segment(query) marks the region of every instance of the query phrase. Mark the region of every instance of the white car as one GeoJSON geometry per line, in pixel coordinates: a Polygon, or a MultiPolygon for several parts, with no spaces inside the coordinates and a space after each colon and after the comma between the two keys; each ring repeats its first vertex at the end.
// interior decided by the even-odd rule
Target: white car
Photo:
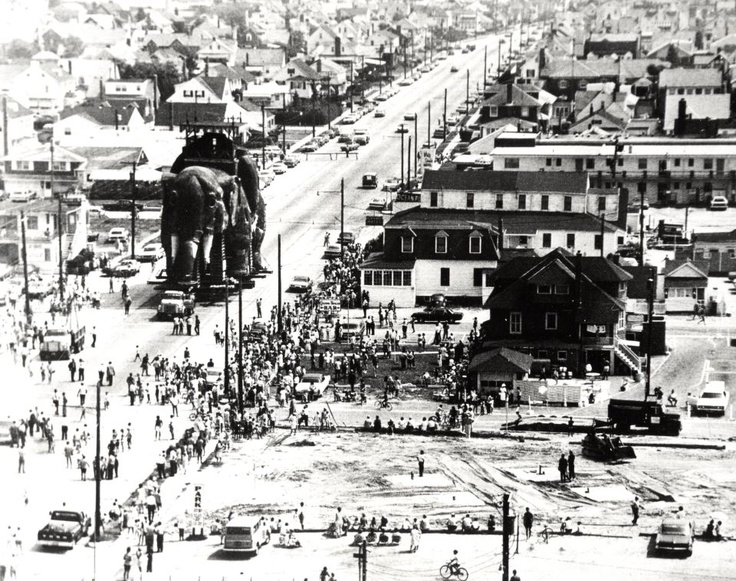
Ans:
{"type": "Polygon", "coordinates": [[[107,239],[108,242],[125,241],[129,238],[129,233],[127,229],[123,228],[113,228],[108,232],[107,239]]]}
{"type": "Polygon", "coordinates": [[[37,194],[34,192],[27,191],[25,192],[12,192],[9,196],[9,200],[13,202],[29,202],[37,198],[37,194]]]}
{"type": "Polygon", "coordinates": [[[306,373],[302,378],[302,379],[294,388],[296,394],[305,394],[311,391],[313,396],[317,397],[321,396],[330,383],[331,378],[329,375],[325,375],[318,373],[306,373]]]}
{"type": "Polygon", "coordinates": [[[383,210],[386,204],[383,197],[378,196],[371,199],[368,205],[368,209],[383,210]]]}
{"type": "Polygon", "coordinates": [[[164,256],[164,250],[161,244],[157,243],[151,243],[145,245],[141,251],[136,257],[140,262],[155,262],[164,256]]]}
{"type": "Polygon", "coordinates": [[[711,201],[709,207],[710,211],[726,211],[728,208],[728,199],[724,196],[714,196],[711,201]]]}
{"type": "Polygon", "coordinates": [[[410,77],[406,77],[406,78],[400,80],[398,83],[399,86],[409,86],[413,84],[414,80],[414,79],[410,77]]]}
{"type": "Polygon", "coordinates": [[[698,397],[697,398],[689,397],[688,400],[694,412],[702,414],[710,414],[725,415],[729,402],[729,393],[726,389],[725,382],[720,380],[708,381],[698,397]]]}
{"type": "Polygon", "coordinates": [[[305,292],[309,290],[312,286],[312,281],[310,277],[302,275],[297,275],[292,278],[288,290],[299,292],[305,292]]]}
{"type": "Polygon", "coordinates": [[[261,169],[258,173],[260,180],[267,185],[271,185],[269,184],[274,180],[276,174],[270,169],[261,169]]]}
{"type": "Polygon", "coordinates": [[[288,169],[288,166],[284,163],[283,162],[279,162],[277,163],[276,163],[271,166],[271,170],[277,175],[285,174],[288,169]]]}
{"type": "Polygon", "coordinates": [[[386,113],[384,109],[380,108],[376,108],[374,111],[374,117],[378,118],[383,117],[385,117],[386,113]]]}

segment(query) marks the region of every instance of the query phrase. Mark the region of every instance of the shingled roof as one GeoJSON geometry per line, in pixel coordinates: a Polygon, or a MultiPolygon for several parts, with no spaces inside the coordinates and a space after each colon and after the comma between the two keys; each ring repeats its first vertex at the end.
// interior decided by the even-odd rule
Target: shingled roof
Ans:
{"type": "Polygon", "coordinates": [[[506,171],[501,172],[489,171],[463,171],[427,170],[424,175],[422,186],[422,190],[440,190],[444,189],[461,190],[483,190],[491,192],[514,191],[558,192],[576,194],[585,194],[588,188],[588,174],[577,172],[520,172],[506,171]]]}

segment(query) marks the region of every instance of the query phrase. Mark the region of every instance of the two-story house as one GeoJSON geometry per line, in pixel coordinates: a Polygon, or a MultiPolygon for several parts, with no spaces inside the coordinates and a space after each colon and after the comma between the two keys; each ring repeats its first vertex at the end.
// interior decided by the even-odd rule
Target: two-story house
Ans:
{"type": "Polygon", "coordinates": [[[233,101],[232,89],[230,81],[227,77],[209,77],[201,75],[180,83],[174,85],[174,92],[166,101],[170,103],[225,103],[233,101]]]}
{"type": "Polygon", "coordinates": [[[530,95],[525,89],[512,82],[502,85],[494,85],[485,89],[485,98],[480,107],[480,117],[478,121],[482,124],[488,122],[495,124],[515,123],[520,120],[529,123],[533,128],[537,127],[545,103],[530,95]]]}
{"type": "Polygon", "coordinates": [[[8,155],[9,150],[24,140],[35,137],[36,133],[33,126],[34,120],[34,112],[23,106],[11,97],[7,96],[2,96],[2,101],[0,115],[0,137],[3,155],[8,155]]]}
{"type": "Polygon", "coordinates": [[[55,114],[63,109],[66,104],[75,101],[75,95],[76,83],[74,77],[61,69],[56,61],[52,63],[42,58],[43,52],[33,58],[28,67],[15,78],[9,91],[10,95],[22,105],[40,114],[55,114]]]}
{"type": "Polygon", "coordinates": [[[38,198],[49,198],[56,194],[63,193],[76,188],[78,181],[77,172],[85,162],[84,158],[63,147],[55,146],[52,153],[51,144],[25,143],[11,150],[9,154],[3,157],[5,190],[10,193],[16,192],[21,193],[28,192],[35,193],[38,198]]]}
{"type": "Polygon", "coordinates": [[[258,78],[260,82],[265,82],[271,80],[276,72],[283,68],[286,61],[285,52],[283,49],[266,48],[242,48],[237,51],[235,66],[243,68],[258,78]]]}
{"type": "Polygon", "coordinates": [[[574,255],[558,249],[540,258],[516,258],[500,268],[489,277],[493,290],[484,305],[489,311],[489,321],[482,323],[485,334],[484,350],[505,347],[529,354],[536,359],[547,360],[554,367],[565,367],[580,376],[588,363],[597,371],[607,364],[614,373],[626,368],[626,372],[640,370],[639,357],[621,341],[625,332],[625,314],[628,283],[633,277],[616,264],[602,257],[574,255]]]}

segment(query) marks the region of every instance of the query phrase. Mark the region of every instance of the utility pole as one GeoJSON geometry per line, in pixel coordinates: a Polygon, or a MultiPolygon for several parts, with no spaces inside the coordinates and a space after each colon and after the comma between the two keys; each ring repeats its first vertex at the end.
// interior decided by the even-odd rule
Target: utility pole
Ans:
{"type": "Polygon", "coordinates": [[[351,114],[353,111],[353,96],[354,74],[354,63],[352,59],[351,58],[350,65],[350,108],[351,114]]]}
{"type": "Polygon", "coordinates": [[[97,469],[95,471],[95,521],[94,539],[97,543],[102,540],[102,526],[101,503],[101,478],[102,474],[101,457],[101,386],[102,382],[99,379],[96,383],[96,452],[95,461],[97,469]]]}
{"type": "MultiPolygon", "coordinates": [[[[417,166],[416,162],[417,158],[418,136],[418,116],[419,115],[415,114],[414,119],[414,161],[415,159],[414,167],[414,174],[415,180],[417,177],[417,166]]],[[[411,145],[410,148],[411,151],[411,145]]]]}
{"type": "Polygon", "coordinates": [[[327,112],[328,126],[328,130],[331,130],[331,114],[330,91],[330,79],[329,74],[326,78],[327,82],[327,112]]]}
{"type": "Polygon", "coordinates": [[[428,101],[427,116],[427,123],[428,121],[427,130],[427,147],[429,148],[431,144],[431,131],[432,133],[431,124],[431,101],[428,101]]]}
{"type": "Polygon", "coordinates": [[[345,208],[344,199],[344,178],[341,179],[340,200],[341,205],[340,210],[340,257],[342,262],[344,255],[344,206],[345,208]]]}
{"type": "Polygon", "coordinates": [[[470,73],[469,69],[466,69],[466,102],[465,100],[466,106],[466,115],[469,114],[469,105],[470,101],[469,96],[469,81],[470,73]]]}
{"type": "Polygon", "coordinates": [[[243,331],[243,313],[242,290],[242,280],[238,279],[238,323],[239,327],[238,336],[238,402],[239,412],[242,416],[244,409],[243,376],[243,339],[242,335],[243,331]]]}
{"type": "MultiPolygon", "coordinates": [[[[314,138],[316,135],[316,126],[315,111],[316,93],[315,84],[312,80],[312,137],[314,138]]],[[[351,112],[352,110],[352,98],[351,100],[351,112]]]]}
{"type": "Polygon", "coordinates": [[[279,335],[281,334],[283,328],[282,323],[282,272],[281,249],[281,234],[278,234],[277,241],[277,261],[278,265],[277,280],[277,327],[279,335]]]}
{"type": "Polygon", "coordinates": [[[358,581],[367,581],[367,544],[364,540],[358,547],[358,552],[353,554],[353,558],[357,558],[358,562],[358,581]]]}
{"type": "Polygon", "coordinates": [[[445,88],[444,91],[443,117],[443,142],[447,137],[447,88],[445,88]]]}
{"type": "Polygon", "coordinates": [[[645,401],[647,400],[651,392],[651,369],[652,347],[654,303],[655,281],[656,272],[654,268],[650,268],[650,277],[647,282],[648,319],[647,348],[646,364],[647,366],[647,371],[645,389],[645,401]]]}
{"type": "MultiPolygon", "coordinates": [[[[59,192],[58,199],[57,219],[58,249],[59,256],[58,258],[59,288],[60,298],[64,299],[64,286],[63,259],[63,244],[62,240],[63,230],[63,223],[62,200],[61,192],[59,192]]],[[[54,192],[54,137],[52,133],[50,143],[50,185],[51,195],[53,198],[54,192]]],[[[29,291],[26,286],[26,293],[29,291]]]]}
{"type": "Polygon", "coordinates": [[[640,229],[639,238],[640,243],[639,258],[639,264],[643,266],[644,264],[644,247],[645,249],[644,240],[644,209],[645,191],[643,188],[640,193],[640,199],[639,222],[640,229]]]}
{"type": "Polygon", "coordinates": [[[504,493],[502,507],[502,519],[503,523],[502,536],[502,581],[509,581],[509,570],[510,548],[510,537],[513,532],[513,525],[510,521],[509,493],[504,493]]]}
{"type": "Polygon", "coordinates": [[[224,362],[224,390],[228,397],[230,397],[230,380],[229,357],[229,344],[230,340],[229,335],[229,277],[225,271],[225,329],[224,334],[225,339],[224,362]]]}
{"type": "Polygon", "coordinates": [[[132,171],[130,175],[131,181],[131,258],[135,260],[135,250],[136,228],[136,218],[137,210],[136,206],[137,196],[136,173],[136,162],[133,162],[132,167],[132,171]]]}
{"type": "Polygon", "coordinates": [[[484,59],[483,80],[483,92],[485,95],[485,90],[487,78],[487,46],[485,46],[484,49],[484,59]]]}
{"type": "Polygon", "coordinates": [[[411,182],[411,168],[412,162],[411,164],[412,141],[412,137],[410,134],[409,138],[407,152],[407,189],[409,189],[411,182]]]}
{"type": "Polygon", "coordinates": [[[32,314],[28,289],[29,288],[28,269],[26,238],[26,219],[23,211],[21,211],[21,224],[22,246],[21,251],[23,263],[23,271],[25,290],[26,288],[25,297],[25,308],[24,310],[27,324],[31,325],[32,318],[32,314]]]}
{"type": "Polygon", "coordinates": [[[401,163],[401,179],[400,183],[403,188],[404,180],[404,133],[403,128],[404,130],[404,126],[402,123],[401,142],[401,153],[400,157],[401,163]]]}
{"type": "Polygon", "coordinates": [[[362,62],[360,75],[361,85],[361,100],[364,104],[365,100],[364,88],[365,74],[365,57],[363,54],[361,57],[362,62]]]}
{"type": "Polygon", "coordinates": [[[266,165],[265,149],[266,147],[266,134],[265,111],[265,104],[261,103],[262,128],[262,162],[261,169],[265,169],[266,165]]]}
{"type": "Polygon", "coordinates": [[[600,255],[602,259],[605,256],[604,251],[604,245],[605,223],[605,214],[601,213],[600,220],[601,224],[600,225],[600,235],[601,239],[600,248],[600,255]]]}
{"type": "Polygon", "coordinates": [[[287,112],[286,105],[286,100],[285,93],[282,93],[282,100],[283,122],[282,147],[282,150],[285,156],[286,153],[286,110],[287,112]]]}

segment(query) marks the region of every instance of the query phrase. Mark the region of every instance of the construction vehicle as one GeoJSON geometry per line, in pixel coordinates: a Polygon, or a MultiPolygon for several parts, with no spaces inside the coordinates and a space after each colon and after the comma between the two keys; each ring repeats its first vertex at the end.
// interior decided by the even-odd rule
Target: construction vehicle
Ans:
{"type": "Polygon", "coordinates": [[[624,445],[619,437],[612,438],[605,434],[598,435],[595,427],[584,438],[582,444],[582,452],[585,457],[595,460],[610,462],[618,462],[624,460],[637,458],[634,449],[628,445],[624,445]]]}
{"type": "Polygon", "coordinates": [[[613,430],[618,433],[630,431],[632,427],[645,428],[648,433],[653,434],[678,436],[682,428],[680,414],[665,412],[661,403],[655,400],[638,400],[610,399],[608,409],[608,419],[613,430]]]}

